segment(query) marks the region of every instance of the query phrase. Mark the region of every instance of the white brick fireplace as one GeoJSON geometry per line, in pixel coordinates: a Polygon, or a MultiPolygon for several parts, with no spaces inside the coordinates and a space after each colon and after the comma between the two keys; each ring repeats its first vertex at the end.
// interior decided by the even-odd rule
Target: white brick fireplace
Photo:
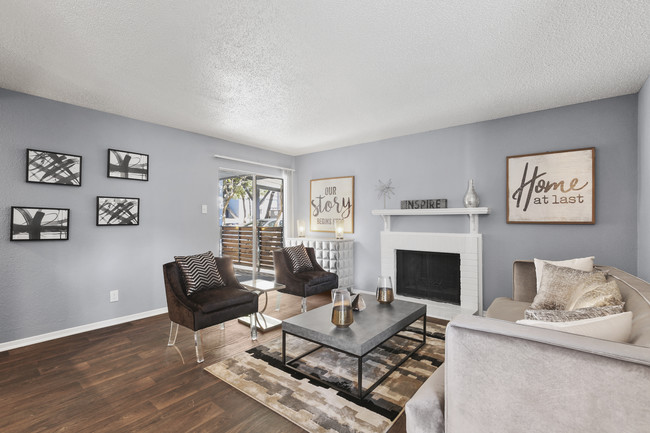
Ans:
{"type": "MultiPolygon", "coordinates": [[[[460,254],[461,287],[461,306],[428,300],[418,299],[417,302],[427,303],[427,315],[448,320],[461,313],[474,314],[482,303],[481,264],[481,253],[482,239],[480,234],[460,234],[409,232],[389,232],[383,231],[381,235],[381,275],[390,275],[395,285],[396,280],[396,250],[424,251],[448,253],[460,254]]],[[[400,296],[398,291],[396,299],[414,300],[411,298],[400,296]]]]}
{"type": "Polygon", "coordinates": [[[442,253],[452,253],[460,255],[460,305],[423,299],[401,296],[397,290],[396,299],[410,300],[427,304],[427,315],[448,320],[461,313],[466,314],[482,313],[482,236],[478,231],[478,215],[490,213],[488,208],[474,208],[470,209],[434,209],[413,211],[403,210],[377,210],[372,213],[384,217],[385,228],[380,234],[381,244],[381,274],[391,276],[395,286],[396,282],[396,250],[422,251],[442,253]],[[470,215],[470,233],[399,232],[392,232],[390,226],[390,217],[405,215],[470,215]]]}

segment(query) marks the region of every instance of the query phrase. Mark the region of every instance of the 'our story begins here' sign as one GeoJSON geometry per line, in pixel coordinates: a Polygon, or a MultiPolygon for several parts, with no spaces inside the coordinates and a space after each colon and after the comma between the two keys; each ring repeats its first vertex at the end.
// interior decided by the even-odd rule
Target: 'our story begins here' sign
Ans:
{"type": "Polygon", "coordinates": [[[342,177],[311,180],[310,191],[310,231],[334,232],[334,221],[342,219],[344,222],[344,233],[354,233],[354,176],[342,177]]]}
{"type": "Polygon", "coordinates": [[[507,223],[594,224],[594,199],[595,195],[594,176],[595,148],[582,149],[515,156],[507,157],[507,223]]]}

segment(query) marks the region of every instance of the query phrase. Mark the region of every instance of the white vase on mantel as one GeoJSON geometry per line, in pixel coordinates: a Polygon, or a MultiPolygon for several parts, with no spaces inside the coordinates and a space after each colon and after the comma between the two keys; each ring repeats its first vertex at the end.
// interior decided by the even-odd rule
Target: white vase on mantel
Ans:
{"type": "Polygon", "coordinates": [[[474,188],[473,179],[470,179],[467,191],[464,197],[464,204],[465,208],[475,208],[479,206],[480,202],[479,198],[474,188]]]}

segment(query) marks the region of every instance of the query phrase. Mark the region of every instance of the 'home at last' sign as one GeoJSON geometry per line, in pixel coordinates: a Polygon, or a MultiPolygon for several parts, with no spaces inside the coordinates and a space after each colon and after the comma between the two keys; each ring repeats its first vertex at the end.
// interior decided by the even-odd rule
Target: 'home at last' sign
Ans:
{"type": "Polygon", "coordinates": [[[507,223],[514,223],[591,224],[595,224],[594,211],[594,201],[595,195],[594,174],[595,148],[582,149],[507,157],[507,223]]]}

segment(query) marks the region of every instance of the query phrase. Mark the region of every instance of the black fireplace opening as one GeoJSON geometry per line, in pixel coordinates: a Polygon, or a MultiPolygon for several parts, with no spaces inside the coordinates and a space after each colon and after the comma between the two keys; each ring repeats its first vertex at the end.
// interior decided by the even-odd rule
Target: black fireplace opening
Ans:
{"type": "Polygon", "coordinates": [[[452,304],[460,306],[460,254],[424,251],[396,250],[396,293],[403,296],[407,296],[452,304]]]}

